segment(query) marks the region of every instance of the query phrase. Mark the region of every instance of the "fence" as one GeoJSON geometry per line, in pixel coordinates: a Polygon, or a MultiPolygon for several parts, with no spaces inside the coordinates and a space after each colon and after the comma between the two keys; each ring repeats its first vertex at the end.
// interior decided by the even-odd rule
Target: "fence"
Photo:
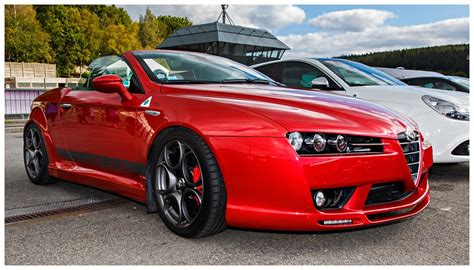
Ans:
{"type": "Polygon", "coordinates": [[[28,115],[30,112],[32,101],[39,95],[44,92],[44,90],[34,89],[27,89],[29,90],[23,89],[19,90],[15,89],[5,89],[5,116],[15,116],[28,115]]]}
{"type": "Polygon", "coordinates": [[[5,77],[48,77],[52,78],[56,77],[56,64],[31,63],[11,62],[5,62],[5,77]]]}

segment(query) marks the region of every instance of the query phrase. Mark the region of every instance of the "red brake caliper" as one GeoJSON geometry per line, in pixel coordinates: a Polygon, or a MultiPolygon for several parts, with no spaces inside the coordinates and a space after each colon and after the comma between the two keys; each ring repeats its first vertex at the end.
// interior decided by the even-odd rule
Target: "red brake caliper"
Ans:
{"type": "MultiPolygon", "coordinates": [[[[193,169],[193,179],[192,179],[194,183],[197,183],[199,180],[201,176],[201,172],[198,165],[196,165],[193,169]]],[[[201,183],[201,185],[197,186],[197,188],[198,192],[202,194],[202,185],[204,183],[201,183]]],[[[196,202],[199,204],[198,198],[195,198],[196,202]]]]}

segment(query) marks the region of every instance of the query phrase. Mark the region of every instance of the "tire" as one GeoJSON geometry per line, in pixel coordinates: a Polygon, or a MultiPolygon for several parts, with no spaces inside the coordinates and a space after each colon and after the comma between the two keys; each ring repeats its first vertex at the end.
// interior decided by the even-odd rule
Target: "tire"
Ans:
{"type": "Polygon", "coordinates": [[[215,158],[208,146],[197,134],[188,129],[178,127],[167,129],[157,136],[154,142],[148,159],[150,171],[148,181],[152,181],[152,193],[156,203],[158,212],[163,222],[171,231],[180,236],[188,238],[194,238],[207,236],[219,233],[225,229],[226,192],[223,178],[215,158]]]}
{"type": "Polygon", "coordinates": [[[31,182],[37,185],[47,185],[55,182],[55,179],[48,174],[48,166],[49,162],[48,155],[45,145],[44,139],[42,135],[41,131],[37,125],[33,123],[27,126],[24,132],[23,140],[24,144],[23,151],[24,162],[25,168],[27,175],[31,182]]]}

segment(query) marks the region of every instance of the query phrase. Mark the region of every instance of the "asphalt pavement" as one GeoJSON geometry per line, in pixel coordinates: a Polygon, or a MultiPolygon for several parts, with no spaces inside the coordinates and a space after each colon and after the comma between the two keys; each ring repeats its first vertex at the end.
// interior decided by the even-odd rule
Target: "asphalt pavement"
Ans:
{"type": "MultiPolygon", "coordinates": [[[[105,264],[137,264],[141,265],[158,264],[178,265],[183,264],[288,264],[292,265],[313,264],[433,264],[452,265],[469,263],[469,164],[439,165],[432,169],[430,179],[432,201],[428,208],[414,218],[382,226],[345,232],[323,233],[300,233],[276,232],[229,229],[217,235],[198,239],[186,239],[176,236],[165,227],[157,214],[146,214],[145,206],[122,198],[122,203],[100,208],[29,220],[5,225],[5,264],[10,265],[73,264],[78,265],[105,264]]],[[[66,182],[58,182],[49,186],[36,186],[29,182],[23,167],[21,134],[5,134],[5,208],[11,212],[17,209],[94,197],[117,199],[114,195],[90,188],[66,182]]]]}

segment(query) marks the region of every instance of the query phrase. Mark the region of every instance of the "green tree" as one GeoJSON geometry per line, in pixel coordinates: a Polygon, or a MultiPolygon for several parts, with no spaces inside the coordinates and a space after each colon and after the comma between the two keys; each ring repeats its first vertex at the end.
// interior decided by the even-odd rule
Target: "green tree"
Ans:
{"type": "Polygon", "coordinates": [[[77,63],[80,67],[80,74],[82,74],[83,66],[89,64],[91,61],[100,56],[101,52],[101,48],[103,33],[103,31],[100,26],[100,20],[98,16],[87,9],[80,9],[80,18],[75,18],[78,19],[77,24],[82,33],[81,37],[84,37],[84,41],[79,44],[81,45],[80,52],[79,63],[77,63]]]}
{"type": "Polygon", "coordinates": [[[88,10],[75,6],[53,5],[44,5],[40,6],[36,6],[37,16],[43,27],[51,36],[51,46],[54,51],[58,72],[60,76],[69,76],[75,72],[75,67],[84,65],[100,54],[100,46],[101,34],[98,16],[88,10]]]}
{"type": "Polygon", "coordinates": [[[170,35],[177,30],[183,27],[187,27],[193,24],[186,18],[171,16],[160,16],[156,17],[153,13],[150,8],[147,8],[144,16],[140,16],[139,23],[139,31],[138,35],[143,48],[148,49],[152,49],[154,48],[170,35]]]}
{"type": "Polygon", "coordinates": [[[104,55],[108,55],[115,54],[119,55],[129,50],[140,49],[140,42],[137,35],[139,27],[138,23],[132,22],[129,26],[121,25],[123,24],[118,25],[112,24],[106,27],[103,37],[103,45],[101,51],[104,55]]]}
{"type": "Polygon", "coordinates": [[[187,19],[189,18],[178,17],[174,16],[170,16],[166,15],[168,16],[161,16],[157,17],[157,19],[166,25],[166,31],[165,35],[168,36],[172,34],[172,33],[181,28],[186,27],[192,26],[192,22],[187,19]]]}
{"type": "Polygon", "coordinates": [[[41,24],[36,19],[36,13],[31,5],[5,5],[5,61],[32,62],[53,62],[53,55],[52,50],[49,44],[50,36],[42,30],[41,24]]]}
{"type": "Polygon", "coordinates": [[[133,22],[125,9],[117,7],[114,5],[87,5],[79,7],[87,9],[99,17],[100,25],[103,29],[109,25],[113,24],[118,25],[122,24],[123,25],[128,26],[133,22]]]}
{"type": "Polygon", "coordinates": [[[101,55],[120,54],[128,50],[146,48],[154,48],[170,34],[180,28],[192,25],[187,18],[168,16],[155,17],[149,8],[139,22],[132,22],[125,9],[110,5],[40,5],[24,6],[6,6],[5,35],[5,56],[7,60],[34,62],[52,62],[56,63],[58,75],[68,77],[82,72],[82,67],[101,55]]]}
{"type": "Polygon", "coordinates": [[[432,71],[438,72],[447,75],[457,75],[465,77],[469,77],[469,44],[459,44],[455,45],[449,45],[398,50],[384,52],[370,53],[359,55],[340,56],[341,57],[364,63],[371,66],[380,67],[389,67],[394,68],[399,67],[403,67],[407,69],[412,69],[432,71]]]}
{"type": "Polygon", "coordinates": [[[37,17],[47,32],[51,34],[51,45],[55,54],[55,60],[57,67],[58,76],[69,76],[73,71],[76,64],[81,62],[81,52],[86,46],[86,37],[81,34],[81,30],[77,22],[80,21],[80,13],[78,9],[70,6],[55,5],[36,6],[37,17]]]}
{"type": "Polygon", "coordinates": [[[153,49],[166,38],[167,34],[167,26],[162,22],[155,17],[151,10],[152,9],[147,8],[144,16],[140,16],[139,23],[139,27],[138,36],[140,41],[143,48],[148,49],[153,49]]]}

